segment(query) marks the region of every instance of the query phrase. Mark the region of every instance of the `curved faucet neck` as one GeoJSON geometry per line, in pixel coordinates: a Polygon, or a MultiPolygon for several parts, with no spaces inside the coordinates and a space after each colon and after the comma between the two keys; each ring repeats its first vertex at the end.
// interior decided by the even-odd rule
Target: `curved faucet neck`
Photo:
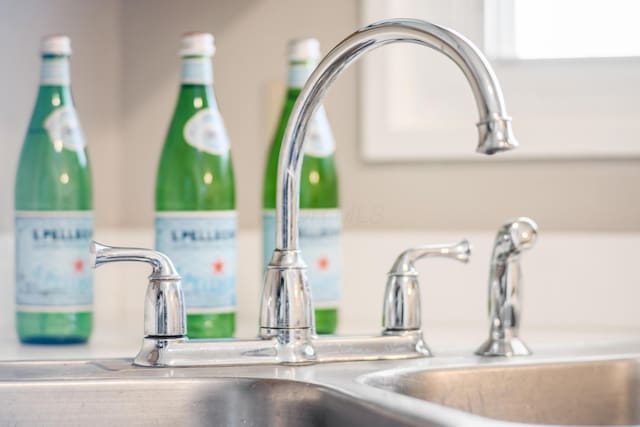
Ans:
{"type": "Polygon", "coordinates": [[[479,115],[478,127],[480,140],[477,151],[490,155],[517,146],[511,131],[510,119],[506,111],[500,86],[488,62],[477,48],[464,37],[453,31],[424,21],[405,19],[391,19],[372,24],[361,29],[345,39],[327,54],[314,71],[302,90],[294,107],[286,129],[280,153],[277,182],[276,225],[276,249],[298,250],[298,223],[300,173],[303,156],[303,145],[309,121],[331,85],[344,69],[364,53],[384,45],[397,42],[415,43],[435,49],[452,59],[464,73],[474,94],[479,115]]]}

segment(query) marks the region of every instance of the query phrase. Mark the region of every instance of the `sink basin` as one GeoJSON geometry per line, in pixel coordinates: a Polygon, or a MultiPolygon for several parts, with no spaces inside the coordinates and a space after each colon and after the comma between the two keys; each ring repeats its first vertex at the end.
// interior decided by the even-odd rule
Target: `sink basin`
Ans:
{"type": "MultiPolygon", "coordinates": [[[[0,425],[138,425],[207,426],[213,425],[256,426],[274,425],[287,427],[302,426],[387,426],[391,425],[410,426],[421,425],[400,414],[396,414],[335,389],[307,382],[287,379],[237,377],[247,373],[247,367],[215,371],[198,368],[167,369],[137,368],[131,366],[131,361],[105,361],[101,362],[22,362],[0,363],[0,425]],[[229,377],[217,376],[216,372],[223,372],[229,377]]],[[[254,372],[272,376],[288,368],[272,368],[254,372]]]]}
{"type": "Polygon", "coordinates": [[[75,361],[40,361],[0,362],[0,425],[88,425],[95,426],[130,425],[206,426],[213,425],[256,426],[410,426],[437,427],[519,425],[551,424],[560,425],[640,425],[640,342],[629,345],[553,352],[525,358],[489,359],[468,355],[455,354],[407,360],[325,363],[300,366],[275,365],[172,368],[147,368],[133,366],[129,359],[111,359],[75,361]]]}
{"type": "Polygon", "coordinates": [[[406,370],[393,373],[381,373],[368,376],[364,382],[369,385],[481,416],[498,420],[534,424],[579,425],[640,425],[640,358],[627,359],[506,365],[496,364],[480,366],[440,369],[406,370]]]}
{"type": "Polygon", "coordinates": [[[27,425],[55,424],[63,425],[71,420],[79,425],[96,425],[96,414],[104,414],[104,423],[111,425],[179,425],[183,426],[210,425],[263,425],[296,426],[356,425],[360,422],[373,426],[398,425],[399,420],[360,403],[357,399],[350,398],[321,387],[283,380],[247,379],[215,379],[199,380],[186,380],[104,381],[41,383],[16,386],[4,386],[0,388],[0,397],[3,407],[0,424],[6,425],[18,421],[27,425]]]}

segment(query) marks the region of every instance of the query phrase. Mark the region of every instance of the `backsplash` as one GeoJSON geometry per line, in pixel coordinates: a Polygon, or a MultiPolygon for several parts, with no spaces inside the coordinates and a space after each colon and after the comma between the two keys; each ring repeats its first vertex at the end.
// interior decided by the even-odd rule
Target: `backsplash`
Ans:
{"type": "MultiPolygon", "coordinates": [[[[466,265],[436,259],[416,265],[420,274],[422,302],[422,322],[428,344],[434,348],[476,348],[487,336],[487,287],[489,260],[494,234],[485,232],[412,232],[378,231],[374,232],[347,232],[344,236],[344,277],[340,310],[340,334],[378,334],[381,328],[382,314],[382,300],[387,273],[397,255],[406,248],[420,244],[454,242],[466,236],[473,246],[471,261],[466,265]]],[[[522,317],[521,335],[526,341],[529,331],[547,330],[551,331],[604,332],[612,335],[640,330],[640,316],[637,310],[637,302],[640,298],[640,272],[636,267],[634,250],[640,245],[640,234],[592,233],[557,233],[541,230],[537,244],[523,258],[522,317]],[[602,248],[616,248],[608,252],[602,248]]],[[[131,342],[137,346],[142,335],[144,299],[149,271],[148,266],[125,262],[117,266],[106,266],[95,272],[95,325],[92,342],[108,341],[112,343],[131,342]]],[[[248,262],[238,269],[238,319],[236,337],[254,337],[258,330],[258,313],[262,279],[260,270],[261,250],[259,231],[240,231],[237,249],[248,262]]],[[[152,229],[131,229],[125,230],[97,229],[96,238],[107,243],[151,247],[153,240],[152,229]]],[[[0,296],[0,333],[16,342],[14,327],[14,288],[5,285],[0,296]]],[[[0,280],[4,283],[13,283],[13,249],[12,236],[2,233],[0,240],[2,251],[10,255],[0,267],[0,280]]]]}

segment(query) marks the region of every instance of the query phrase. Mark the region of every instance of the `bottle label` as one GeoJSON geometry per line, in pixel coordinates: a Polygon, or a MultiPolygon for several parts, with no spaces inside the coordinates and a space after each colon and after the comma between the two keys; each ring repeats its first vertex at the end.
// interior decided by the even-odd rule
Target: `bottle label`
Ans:
{"type": "Polygon", "coordinates": [[[205,85],[213,83],[213,75],[211,61],[210,57],[188,57],[186,58],[182,58],[181,65],[181,82],[184,84],[196,84],[205,85]]]}
{"type": "Polygon", "coordinates": [[[304,152],[305,156],[320,157],[327,157],[331,155],[335,152],[335,143],[331,129],[323,106],[320,106],[310,121],[304,145],[304,152]]]}
{"type": "Polygon", "coordinates": [[[188,313],[224,313],[234,311],[236,303],[236,248],[237,216],[235,211],[186,211],[182,212],[156,212],[156,249],[165,254],[172,260],[182,278],[182,282],[188,313]]]}
{"type": "Polygon", "coordinates": [[[197,149],[215,155],[223,155],[227,154],[230,148],[229,140],[226,131],[221,115],[217,109],[210,108],[206,108],[199,111],[190,118],[185,125],[183,131],[183,135],[186,142],[197,149]]]}
{"type": "MultiPolygon", "coordinates": [[[[337,308],[340,297],[341,264],[342,260],[341,245],[341,215],[339,209],[301,209],[298,222],[299,226],[299,243],[303,258],[308,266],[308,277],[313,297],[315,308],[337,308]]],[[[263,210],[263,260],[265,268],[270,261],[275,245],[275,210],[263,210]]]]}
{"type": "Polygon", "coordinates": [[[89,247],[93,234],[93,214],[89,211],[68,212],[34,211],[17,211],[15,219],[16,268],[16,295],[17,309],[21,311],[55,311],[66,312],[89,311],[93,302],[93,274],[89,257],[89,247]]]}
{"type": "Polygon", "coordinates": [[[85,141],[75,109],[71,106],[62,106],[51,112],[44,121],[44,126],[53,145],[56,152],[60,152],[63,149],[80,152],[85,148],[85,141]]]}
{"type": "Polygon", "coordinates": [[[70,74],[69,59],[65,56],[60,58],[47,58],[43,59],[41,64],[40,85],[45,86],[66,86],[70,84],[70,74]]]}
{"type": "Polygon", "coordinates": [[[288,77],[288,86],[292,88],[302,88],[317,65],[316,63],[308,61],[310,62],[291,62],[289,66],[288,77]]]}

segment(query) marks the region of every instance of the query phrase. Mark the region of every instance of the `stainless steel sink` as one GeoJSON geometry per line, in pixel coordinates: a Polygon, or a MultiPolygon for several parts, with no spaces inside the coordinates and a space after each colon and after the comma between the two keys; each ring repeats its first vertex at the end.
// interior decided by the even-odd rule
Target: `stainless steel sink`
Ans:
{"type": "Polygon", "coordinates": [[[197,368],[165,369],[133,368],[130,361],[111,360],[90,362],[24,362],[0,363],[0,425],[98,425],[245,426],[387,426],[391,425],[408,426],[422,425],[409,417],[380,407],[334,388],[295,379],[295,375],[299,370],[280,367],[252,370],[258,377],[251,377],[251,369],[238,367],[216,370],[197,368]],[[293,379],[279,378],[278,369],[282,377],[293,376],[293,379]]]}
{"type": "Polygon", "coordinates": [[[70,381],[14,387],[2,387],[0,398],[7,405],[0,416],[6,423],[17,422],[28,425],[59,424],[95,425],[102,418],[107,425],[195,425],[250,426],[260,425],[281,426],[324,426],[355,425],[386,426],[403,424],[400,419],[363,403],[358,400],[323,387],[285,380],[245,379],[191,379],[187,380],[107,381],[70,381]]]}
{"type": "Polygon", "coordinates": [[[133,366],[131,360],[121,359],[70,361],[0,362],[0,425],[110,426],[114,425],[195,426],[207,425],[252,426],[441,426],[510,426],[514,423],[569,425],[640,425],[640,342],[616,347],[566,349],[522,358],[485,358],[457,353],[429,358],[404,360],[314,364],[302,366],[278,365],[176,368],[149,368],[133,366]]]}
{"type": "Polygon", "coordinates": [[[552,362],[515,365],[500,365],[463,367],[451,369],[404,370],[400,372],[371,375],[365,380],[367,384],[401,394],[492,419],[522,423],[566,425],[640,425],[640,359],[636,358],[571,362],[552,362]]]}

